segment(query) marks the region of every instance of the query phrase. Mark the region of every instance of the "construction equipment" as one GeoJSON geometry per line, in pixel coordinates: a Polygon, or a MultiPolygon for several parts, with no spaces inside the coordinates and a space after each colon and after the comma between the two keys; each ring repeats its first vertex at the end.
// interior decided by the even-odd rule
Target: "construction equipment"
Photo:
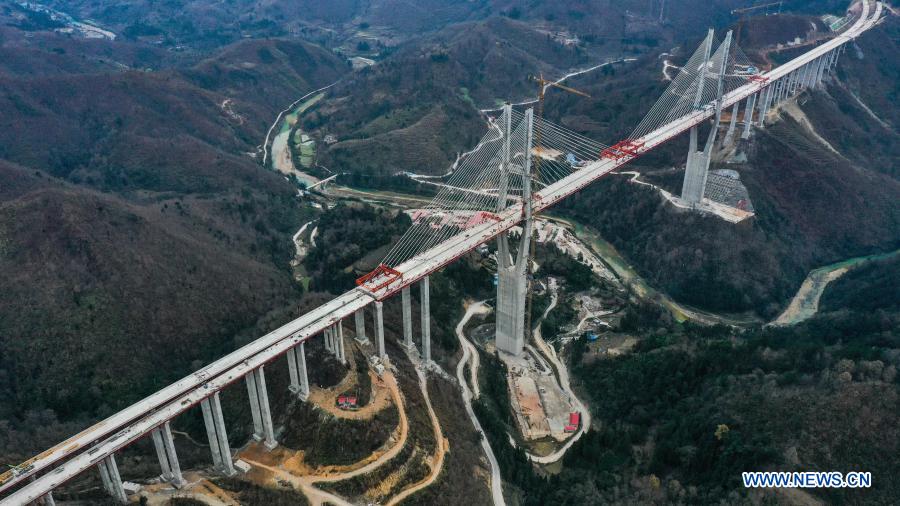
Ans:
{"type": "MultiPolygon", "coordinates": [[[[529,256],[526,260],[527,283],[526,288],[525,331],[525,338],[526,342],[530,341],[533,332],[531,318],[533,299],[531,284],[533,280],[533,261],[531,257],[536,252],[536,232],[532,231],[530,239],[531,243],[529,250],[529,256]]],[[[539,125],[543,118],[543,109],[545,94],[548,88],[552,87],[587,98],[591,98],[589,94],[561,84],[556,81],[545,80],[541,72],[538,76],[530,76],[530,79],[538,84],[539,88],[538,99],[537,121],[539,125]]],[[[540,181],[541,156],[535,156],[533,181],[540,181]]],[[[540,153],[541,143],[540,127],[534,130],[534,144],[536,152],[540,153]]],[[[533,199],[536,193],[535,185],[531,185],[533,199]]]]}

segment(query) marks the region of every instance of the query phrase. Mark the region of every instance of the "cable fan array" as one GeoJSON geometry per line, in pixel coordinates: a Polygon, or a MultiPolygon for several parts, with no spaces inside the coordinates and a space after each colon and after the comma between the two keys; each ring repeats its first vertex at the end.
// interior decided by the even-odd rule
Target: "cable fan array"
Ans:
{"type": "MultiPolygon", "coordinates": [[[[498,212],[523,201],[528,153],[528,122],[524,113],[512,109],[491,121],[491,127],[482,139],[477,149],[467,155],[444,183],[439,183],[440,190],[430,203],[421,208],[408,211],[413,223],[411,227],[389,252],[381,264],[386,267],[395,267],[463,231],[491,220],[497,220],[498,212]],[[508,148],[509,164],[504,172],[503,167],[504,154],[508,148]],[[501,192],[506,195],[501,203],[501,192]]],[[[606,146],[545,120],[534,118],[530,151],[532,192],[546,187],[599,159],[601,152],[606,146]]]]}
{"type": "Polygon", "coordinates": [[[630,135],[629,139],[639,139],[662,126],[685,116],[696,110],[713,106],[717,98],[718,77],[724,63],[723,95],[746,84],[759,76],[759,70],[739,47],[733,43],[727,45],[716,41],[711,30],[708,36],[680,69],[678,73],[641,122],[630,135]],[[718,48],[713,52],[714,47],[718,48]]]}

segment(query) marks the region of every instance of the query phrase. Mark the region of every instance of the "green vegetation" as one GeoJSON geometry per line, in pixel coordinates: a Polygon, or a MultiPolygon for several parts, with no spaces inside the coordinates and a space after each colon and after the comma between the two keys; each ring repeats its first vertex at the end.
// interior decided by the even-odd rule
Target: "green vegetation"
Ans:
{"type": "Polygon", "coordinates": [[[395,406],[377,412],[371,420],[350,420],[338,419],[311,406],[303,401],[292,404],[285,419],[285,427],[281,442],[287,447],[304,451],[304,460],[312,466],[333,465],[347,465],[361,460],[385,444],[399,423],[399,415],[395,406]]]}
{"type": "Polygon", "coordinates": [[[538,248],[537,255],[537,261],[540,267],[536,274],[540,276],[552,276],[563,280],[572,292],[587,290],[598,283],[590,267],[564,253],[554,243],[546,246],[538,248]]]}
{"type": "Polygon", "coordinates": [[[397,380],[403,394],[406,413],[408,418],[409,428],[406,444],[399,453],[375,471],[333,484],[324,484],[322,488],[335,491],[346,497],[356,498],[379,485],[389,476],[399,472],[399,477],[386,492],[375,497],[367,497],[367,501],[381,501],[394,495],[408,485],[424,478],[428,471],[424,459],[426,455],[434,452],[436,442],[424,398],[419,387],[415,369],[400,349],[392,344],[396,341],[391,340],[391,356],[398,366],[397,380]]]}
{"type": "MultiPolygon", "coordinates": [[[[750,502],[739,476],[745,470],[871,470],[874,476],[894,476],[900,469],[894,455],[900,448],[897,425],[900,391],[897,370],[900,365],[900,315],[892,299],[883,300],[875,312],[841,310],[821,315],[795,327],[751,330],[741,334],[724,327],[700,327],[656,319],[654,311],[636,306],[635,328],[643,338],[631,354],[612,359],[596,355],[585,340],[576,341],[568,352],[577,388],[585,394],[595,416],[595,427],[567,453],[560,474],[543,477],[505,441],[511,423],[503,383],[502,366],[490,359],[484,361],[483,395],[476,408],[504,472],[521,504],[673,503],[718,504],[725,496],[731,504],[750,502]]],[[[820,490],[811,493],[829,502],[887,504],[900,492],[893,480],[885,479],[869,490],[820,490]]],[[[885,274],[861,269],[838,288],[849,301],[868,284],[877,290],[885,274]]],[[[897,270],[895,265],[878,265],[878,269],[897,270]]]]}
{"type": "Polygon", "coordinates": [[[241,505],[252,506],[307,506],[309,503],[304,494],[291,488],[279,489],[264,487],[246,481],[233,478],[222,478],[215,480],[215,484],[225,490],[237,493],[241,505]]]}
{"type": "Polygon", "coordinates": [[[409,228],[411,223],[407,215],[366,206],[341,204],[322,215],[317,224],[319,232],[316,240],[317,246],[311,249],[304,262],[311,278],[310,286],[312,290],[337,293],[352,288],[360,272],[366,272],[375,268],[386,252],[385,248],[409,228]],[[354,264],[364,257],[369,259],[358,270],[354,264]]]}
{"type": "Polygon", "coordinates": [[[868,261],[853,268],[843,276],[829,285],[825,290],[820,300],[820,310],[825,311],[836,311],[842,309],[847,309],[853,311],[873,311],[880,310],[896,312],[900,311],[900,254],[889,258],[868,261]]]}

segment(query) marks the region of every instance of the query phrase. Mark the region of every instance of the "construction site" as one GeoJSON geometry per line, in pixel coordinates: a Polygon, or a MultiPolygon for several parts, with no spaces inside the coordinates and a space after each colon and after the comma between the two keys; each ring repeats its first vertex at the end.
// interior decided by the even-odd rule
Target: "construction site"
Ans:
{"type": "Polygon", "coordinates": [[[577,423],[574,427],[570,422],[571,415],[580,416],[575,405],[571,401],[570,396],[562,390],[550,364],[530,346],[525,353],[518,357],[503,353],[499,355],[506,365],[508,372],[508,385],[511,403],[521,435],[527,443],[549,438],[556,442],[562,442],[578,429],[577,423]]]}

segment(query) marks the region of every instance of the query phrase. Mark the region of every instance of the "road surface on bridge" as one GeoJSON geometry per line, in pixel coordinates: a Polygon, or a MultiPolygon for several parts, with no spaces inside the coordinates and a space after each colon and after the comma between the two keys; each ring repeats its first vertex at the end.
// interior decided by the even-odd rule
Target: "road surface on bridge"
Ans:
{"type": "MultiPolygon", "coordinates": [[[[449,264],[463,255],[523,221],[523,204],[517,203],[498,213],[499,219],[475,226],[412,258],[394,268],[403,274],[402,280],[372,292],[356,288],[334,299],[98,423],[20,465],[18,474],[7,472],[0,476],[0,493],[40,472],[49,470],[4,499],[1,504],[23,504],[33,501],[102,461],[105,457],[145,436],[154,429],[256,369],[376,300],[382,300],[449,264]]],[[[715,108],[705,107],[665,124],[636,140],[643,144],[634,153],[618,158],[603,158],[544,188],[535,194],[534,213],[540,212],[643,154],[714,116],[715,108]]],[[[875,25],[882,12],[882,2],[875,3],[874,15],[870,15],[870,0],[863,0],[861,16],[847,31],[783,65],[761,75],[763,80],[748,83],[723,96],[723,109],[749,97],[819,57],[854,39],[875,25]]]]}

